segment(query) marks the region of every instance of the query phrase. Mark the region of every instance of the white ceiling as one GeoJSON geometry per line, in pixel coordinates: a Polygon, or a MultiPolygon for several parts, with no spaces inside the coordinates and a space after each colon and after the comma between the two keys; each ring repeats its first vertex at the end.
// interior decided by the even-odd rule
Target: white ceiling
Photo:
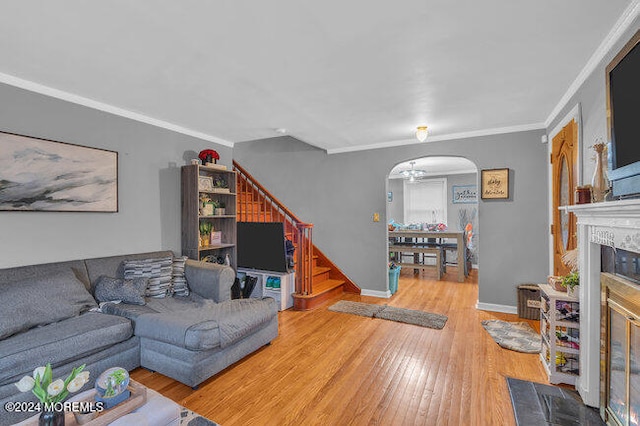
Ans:
{"type": "Polygon", "coordinates": [[[428,124],[432,141],[461,135],[541,128],[591,59],[630,13],[637,15],[639,0],[547,0],[525,1],[492,0],[452,2],[429,0],[374,1],[368,0],[317,1],[283,0],[264,1],[74,0],[3,0],[0,4],[0,81],[48,94],[229,145],[237,142],[279,136],[275,128],[286,128],[290,135],[332,153],[415,142],[412,134],[417,125],[428,124]]]}

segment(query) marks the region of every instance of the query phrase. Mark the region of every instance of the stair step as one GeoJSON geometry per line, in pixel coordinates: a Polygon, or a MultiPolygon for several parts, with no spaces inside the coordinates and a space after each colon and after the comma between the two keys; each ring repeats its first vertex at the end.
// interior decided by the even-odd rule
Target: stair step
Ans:
{"type": "Polygon", "coordinates": [[[314,286],[313,289],[314,294],[320,294],[324,292],[330,291],[338,287],[340,287],[345,283],[342,280],[328,279],[314,286]]]}
{"type": "Polygon", "coordinates": [[[310,310],[315,308],[326,301],[338,296],[343,293],[343,287],[344,281],[342,280],[329,279],[313,285],[313,293],[310,295],[303,295],[293,294],[294,302],[294,310],[310,310]]]}
{"type": "Polygon", "coordinates": [[[315,266],[314,265],[312,274],[315,276],[318,275],[328,272],[332,269],[328,267],[323,267],[315,266]]]}

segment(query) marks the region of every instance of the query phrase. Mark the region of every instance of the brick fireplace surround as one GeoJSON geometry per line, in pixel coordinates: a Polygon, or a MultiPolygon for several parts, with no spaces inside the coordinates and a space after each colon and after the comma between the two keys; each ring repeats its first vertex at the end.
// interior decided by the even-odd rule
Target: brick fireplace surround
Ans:
{"type": "Polygon", "coordinates": [[[580,279],[581,283],[579,287],[581,307],[580,340],[580,375],[576,383],[576,387],[585,404],[594,407],[600,407],[600,300],[601,246],[605,245],[640,253],[640,199],[617,201],[561,207],[575,214],[577,218],[580,279]]]}

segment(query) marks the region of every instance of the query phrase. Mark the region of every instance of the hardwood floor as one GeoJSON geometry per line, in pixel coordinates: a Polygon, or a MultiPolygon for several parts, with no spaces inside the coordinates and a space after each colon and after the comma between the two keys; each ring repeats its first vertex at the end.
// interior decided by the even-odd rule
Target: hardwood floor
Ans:
{"type": "MultiPolygon", "coordinates": [[[[390,300],[345,293],[342,299],[416,309],[447,315],[448,320],[443,330],[439,330],[327,311],[334,300],[313,311],[306,312],[286,311],[280,313],[280,335],[271,344],[237,363],[200,385],[197,391],[164,376],[140,368],[132,373],[132,378],[185,406],[225,426],[240,425],[371,425],[515,425],[505,377],[548,383],[538,355],[518,353],[500,348],[481,327],[480,320],[491,318],[518,321],[517,316],[475,310],[478,292],[476,271],[463,283],[456,282],[456,268],[449,268],[444,281],[435,281],[435,272],[426,271],[414,276],[413,271],[402,271],[399,282],[399,291],[390,300]]],[[[537,321],[529,322],[539,330],[537,321]]]]}

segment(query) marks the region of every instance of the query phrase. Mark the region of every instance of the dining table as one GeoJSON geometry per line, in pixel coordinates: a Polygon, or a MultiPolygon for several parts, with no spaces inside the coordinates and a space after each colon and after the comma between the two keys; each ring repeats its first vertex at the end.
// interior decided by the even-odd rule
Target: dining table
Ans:
{"type": "Polygon", "coordinates": [[[466,253],[465,232],[461,231],[438,231],[416,230],[396,230],[388,232],[389,238],[406,238],[427,241],[430,239],[456,239],[457,263],[457,282],[464,282],[465,278],[468,273],[466,262],[466,253]]]}

